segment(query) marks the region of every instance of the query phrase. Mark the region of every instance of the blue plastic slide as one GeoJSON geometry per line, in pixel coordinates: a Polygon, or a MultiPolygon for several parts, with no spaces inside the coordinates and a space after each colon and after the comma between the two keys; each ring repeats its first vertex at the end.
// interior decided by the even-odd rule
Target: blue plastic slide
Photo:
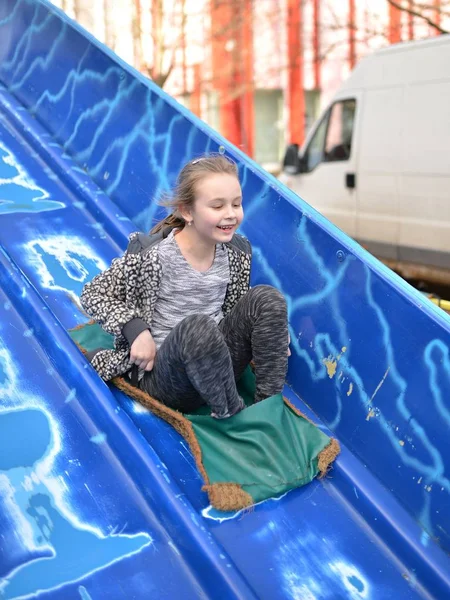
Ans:
{"type": "Polygon", "coordinates": [[[45,0],[0,0],[0,598],[83,599],[295,599],[304,600],[450,598],[450,318],[307,205],[45,0]],[[183,163],[206,151],[225,152],[239,163],[246,215],[242,230],[254,246],[252,284],[269,283],[281,289],[288,300],[292,346],[286,396],[340,443],[343,451],[327,477],[241,513],[218,513],[209,506],[198,471],[183,439],[168,425],[101,380],[72,342],[66,330],[86,321],[77,299],[84,284],[125,250],[129,232],[148,229],[162,213],[153,199],[169,188],[183,163]]]}

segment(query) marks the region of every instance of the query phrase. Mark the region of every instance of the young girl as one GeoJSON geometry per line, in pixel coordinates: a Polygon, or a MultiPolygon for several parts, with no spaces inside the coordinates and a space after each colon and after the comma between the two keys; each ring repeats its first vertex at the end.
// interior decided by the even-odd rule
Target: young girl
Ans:
{"type": "MultiPolygon", "coordinates": [[[[82,306],[105,330],[115,336],[115,350],[95,350],[88,358],[105,381],[139,367],[139,387],[169,407],[185,412],[194,411],[205,403],[210,406],[212,416],[219,418],[231,417],[245,407],[237,391],[236,382],[252,359],[255,367],[256,383],[255,402],[281,392],[286,376],[288,353],[288,332],[286,303],[280,292],[270,286],[262,285],[249,289],[251,254],[251,246],[247,239],[235,233],[243,219],[242,196],[236,164],[221,155],[208,155],[189,162],[180,172],[171,204],[173,213],[156,226],[146,249],[135,252],[129,251],[84,287],[81,297],[82,306]]],[[[129,248],[139,241],[140,234],[132,234],[129,248]]]]}

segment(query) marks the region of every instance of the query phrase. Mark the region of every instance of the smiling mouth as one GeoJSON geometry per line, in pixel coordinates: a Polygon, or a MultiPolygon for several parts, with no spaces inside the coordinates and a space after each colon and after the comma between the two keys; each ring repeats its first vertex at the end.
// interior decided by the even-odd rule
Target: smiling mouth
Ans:
{"type": "Polygon", "coordinates": [[[220,229],[224,231],[228,232],[234,229],[235,225],[234,223],[234,225],[220,226],[216,226],[220,229]]]}

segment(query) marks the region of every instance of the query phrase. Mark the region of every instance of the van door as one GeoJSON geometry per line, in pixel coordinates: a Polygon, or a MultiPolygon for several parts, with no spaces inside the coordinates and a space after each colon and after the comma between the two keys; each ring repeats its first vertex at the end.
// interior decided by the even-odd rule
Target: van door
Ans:
{"type": "MultiPolygon", "coordinates": [[[[409,93],[403,85],[396,84],[391,86],[381,85],[366,89],[364,97],[364,115],[358,130],[359,143],[358,154],[358,186],[357,237],[359,242],[377,257],[383,259],[397,259],[400,221],[408,214],[399,215],[399,192],[401,188],[401,175],[405,152],[409,151],[407,146],[413,145],[418,128],[411,125],[410,132],[405,131],[404,123],[405,117],[405,94],[409,93]]],[[[418,182],[416,169],[415,176],[416,187],[418,182]]]]}
{"type": "Polygon", "coordinates": [[[284,180],[290,188],[350,236],[356,236],[356,210],[357,206],[356,193],[357,180],[356,167],[356,119],[358,114],[360,95],[351,93],[342,99],[336,100],[325,112],[307,141],[301,159],[302,173],[284,180]]]}

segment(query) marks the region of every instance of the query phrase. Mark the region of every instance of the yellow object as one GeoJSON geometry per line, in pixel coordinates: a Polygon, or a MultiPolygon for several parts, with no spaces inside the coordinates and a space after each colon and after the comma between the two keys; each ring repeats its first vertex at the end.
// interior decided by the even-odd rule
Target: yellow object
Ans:
{"type": "Polygon", "coordinates": [[[430,300],[444,310],[448,312],[450,312],[450,301],[448,300],[444,300],[432,295],[428,295],[430,296],[427,296],[430,300]]]}

